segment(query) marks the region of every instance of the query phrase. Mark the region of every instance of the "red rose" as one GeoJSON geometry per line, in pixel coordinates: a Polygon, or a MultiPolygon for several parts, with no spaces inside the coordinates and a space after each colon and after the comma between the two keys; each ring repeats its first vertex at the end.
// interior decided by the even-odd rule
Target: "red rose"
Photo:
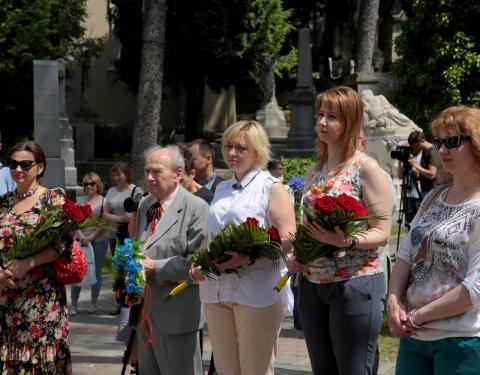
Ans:
{"type": "Polygon", "coordinates": [[[335,204],[335,198],[331,196],[327,195],[325,195],[320,198],[316,199],[314,206],[315,210],[319,211],[322,213],[328,214],[331,213],[335,204]]]}
{"type": "Polygon", "coordinates": [[[273,226],[268,229],[268,234],[271,240],[275,242],[281,243],[281,239],[278,229],[273,226]]]}
{"type": "Polygon", "coordinates": [[[253,226],[258,227],[259,225],[259,221],[257,219],[250,217],[248,217],[244,223],[244,225],[249,226],[253,226]]]}
{"type": "Polygon", "coordinates": [[[91,217],[93,216],[93,212],[90,205],[88,204],[86,204],[79,207],[83,208],[82,209],[85,217],[91,217]]]}
{"type": "Polygon", "coordinates": [[[338,205],[342,208],[348,211],[352,212],[354,217],[364,216],[368,213],[367,212],[366,208],[356,199],[346,194],[342,194],[338,196],[337,201],[338,205]]]}
{"type": "Polygon", "coordinates": [[[73,220],[80,221],[84,218],[84,212],[82,208],[78,205],[73,202],[73,201],[66,199],[64,204],[63,205],[63,209],[65,213],[68,217],[69,218],[73,220]]]}
{"type": "Polygon", "coordinates": [[[35,297],[36,295],[36,293],[34,289],[28,289],[30,290],[26,291],[25,296],[27,299],[31,299],[35,297]]]}

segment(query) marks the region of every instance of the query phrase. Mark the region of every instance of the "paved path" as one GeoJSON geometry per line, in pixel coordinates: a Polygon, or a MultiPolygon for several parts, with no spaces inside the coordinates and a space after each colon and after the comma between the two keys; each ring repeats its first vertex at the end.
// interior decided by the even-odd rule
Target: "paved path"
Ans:
{"type": "MultiPolygon", "coordinates": [[[[122,366],[121,361],[124,348],[123,344],[115,341],[115,334],[119,316],[112,317],[107,313],[114,308],[114,296],[111,290],[112,280],[111,276],[104,276],[104,281],[98,305],[100,311],[95,315],[89,315],[85,312],[89,304],[90,294],[89,288],[82,290],[79,302],[79,315],[70,318],[70,340],[73,359],[73,375],[91,375],[95,374],[108,375],[120,375],[122,366]]],[[[311,374],[311,369],[305,344],[302,333],[293,329],[292,318],[286,318],[281,331],[277,358],[275,364],[275,375],[304,375],[311,374]]],[[[208,368],[211,350],[207,331],[204,340],[204,367],[208,368]]],[[[382,363],[378,373],[382,375],[394,375],[394,363],[382,363]]],[[[129,368],[127,368],[127,374],[129,374],[129,368]]]]}

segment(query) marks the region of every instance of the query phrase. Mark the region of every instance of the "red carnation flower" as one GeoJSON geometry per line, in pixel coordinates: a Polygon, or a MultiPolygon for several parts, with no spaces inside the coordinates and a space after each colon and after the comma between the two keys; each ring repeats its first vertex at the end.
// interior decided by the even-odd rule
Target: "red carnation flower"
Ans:
{"type": "Polygon", "coordinates": [[[84,218],[84,212],[81,206],[77,205],[73,201],[66,199],[64,204],[63,205],[63,209],[65,213],[68,217],[69,218],[73,220],[80,221],[84,218]]]}
{"type": "Polygon", "coordinates": [[[281,238],[278,229],[273,226],[268,229],[268,234],[270,238],[270,240],[274,241],[278,243],[281,243],[281,238]]]}
{"type": "Polygon", "coordinates": [[[86,204],[79,207],[83,208],[82,209],[85,217],[91,217],[93,216],[93,212],[90,205],[88,204],[86,204]]]}
{"type": "Polygon", "coordinates": [[[346,194],[340,194],[342,195],[338,196],[337,201],[338,205],[344,209],[350,212],[352,212],[354,217],[364,216],[368,213],[366,209],[359,201],[352,197],[346,194]]]}
{"type": "Polygon", "coordinates": [[[247,226],[254,226],[259,227],[259,222],[256,218],[248,217],[244,223],[247,226]]]}
{"type": "Polygon", "coordinates": [[[335,204],[335,200],[336,199],[331,196],[325,195],[320,198],[316,199],[314,206],[315,210],[319,211],[323,213],[328,214],[332,212],[335,204]]]}

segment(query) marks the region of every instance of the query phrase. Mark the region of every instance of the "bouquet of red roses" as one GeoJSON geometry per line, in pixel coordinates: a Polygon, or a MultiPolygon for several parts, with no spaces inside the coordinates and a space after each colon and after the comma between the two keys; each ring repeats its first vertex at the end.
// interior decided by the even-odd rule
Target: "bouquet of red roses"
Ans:
{"type": "MultiPolygon", "coordinates": [[[[208,248],[200,248],[188,258],[196,266],[200,266],[204,277],[211,278],[215,275],[220,275],[221,271],[215,265],[227,261],[231,256],[224,252],[233,250],[240,252],[249,256],[252,261],[264,257],[269,258],[273,263],[274,267],[278,266],[279,260],[285,256],[284,252],[282,248],[280,235],[277,229],[273,226],[267,229],[260,227],[257,219],[249,217],[246,221],[238,225],[231,223],[227,224],[221,231],[214,236],[209,244],[208,248]]],[[[193,279],[189,278],[181,283],[164,297],[170,298],[182,290],[189,285],[196,283],[193,279]]],[[[235,273],[240,276],[241,267],[234,269],[223,271],[226,273],[235,273]]]]}
{"type": "Polygon", "coordinates": [[[56,245],[62,241],[73,236],[75,231],[93,228],[100,228],[106,230],[113,230],[103,219],[94,217],[90,205],[78,205],[69,199],[65,199],[63,205],[55,205],[51,204],[44,208],[40,209],[40,219],[36,226],[26,229],[25,234],[19,235],[15,232],[11,233],[8,249],[0,253],[2,263],[5,264],[14,259],[22,259],[31,256],[48,247],[56,245]]]}
{"type": "MultiPolygon", "coordinates": [[[[307,221],[318,224],[330,231],[334,231],[335,227],[339,226],[344,233],[346,237],[352,237],[360,235],[367,230],[367,222],[370,220],[379,220],[383,218],[378,215],[367,215],[367,209],[356,199],[346,194],[342,194],[337,197],[325,194],[314,187],[308,196],[304,199],[303,208],[307,221]]],[[[290,239],[293,246],[293,254],[299,263],[306,264],[320,257],[332,257],[334,253],[340,249],[334,245],[323,243],[312,237],[305,224],[298,224],[295,236],[290,239]]],[[[289,272],[278,281],[274,288],[279,291],[293,273],[289,272]]]]}

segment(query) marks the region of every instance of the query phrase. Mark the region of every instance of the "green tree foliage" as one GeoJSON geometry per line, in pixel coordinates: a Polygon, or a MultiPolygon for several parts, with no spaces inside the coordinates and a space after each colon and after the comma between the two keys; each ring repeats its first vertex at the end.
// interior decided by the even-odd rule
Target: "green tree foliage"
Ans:
{"type": "Polygon", "coordinates": [[[402,111],[425,129],[436,114],[448,106],[462,104],[480,106],[480,30],[478,24],[480,17],[480,2],[476,0],[466,0],[459,2],[455,0],[403,0],[402,4],[408,19],[403,25],[402,33],[397,40],[397,52],[403,57],[394,64],[394,71],[398,84],[392,98],[402,111]]]}
{"type": "Polygon", "coordinates": [[[2,131],[2,136],[4,143],[11,143],[18,137],[31,134],[33,127],[33,67],[32,60],[37,59],[48,59],[69,58],[78,44],[84,32],[82,25],[86,15],[85,4],[86,0],[1,0],[0,5],[0,80],[2,84],[0,90],[0,120],[2,131]]]}

